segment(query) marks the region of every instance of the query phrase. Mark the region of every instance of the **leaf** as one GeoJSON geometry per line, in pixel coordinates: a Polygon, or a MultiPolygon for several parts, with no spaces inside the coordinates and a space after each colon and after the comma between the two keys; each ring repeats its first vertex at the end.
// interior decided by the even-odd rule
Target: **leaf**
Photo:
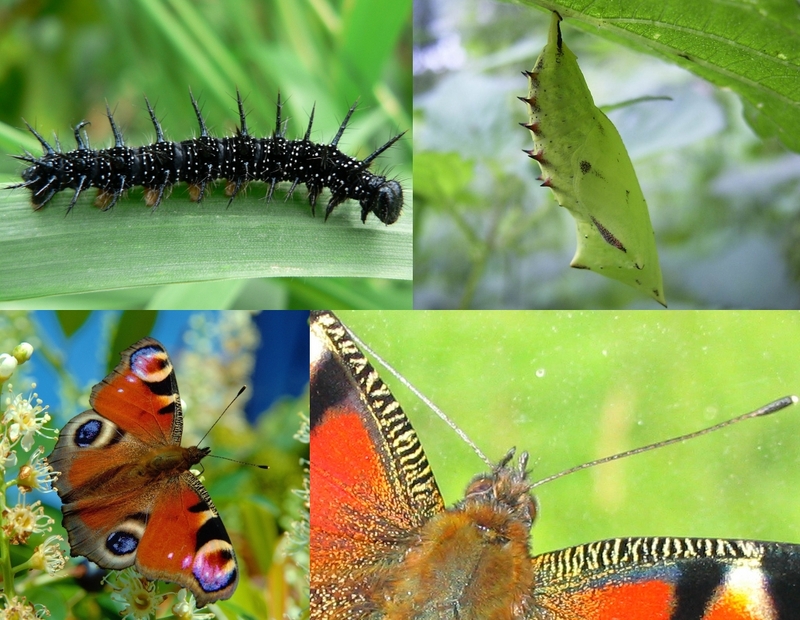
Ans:
{"type": "Polygon", "coordinates": [[[434,207],[438,206],[443,207],[463,192],[463,191],[474,178],[474,166],[472,162],[463,161],[457,153],[446,153],[424,152],[415,156],[416,171],[415,178],[415,196],[424,198],[434,207]]]}
{"type": "Polygon", "coordinates": [[[776,136],[789,148],[800,153],[800,6],[795,2],[697,2],[693,0],[671,0],[667,2],[655,0],[609,0],[587,3],[581,0],[562,2],[545,2],[537,0],[518,0],[522,3],[557,11],[572,24],[581,24],[594,33],[638,49],[678,65],[721,88],[729,88],[738,94],[745,105],[748,122],[761,137],[776,136]]]}
{"type": "Polygon", "coordinates": [[[344,204],[325,223],[322,216],[311,217],[309,206],[297,196],[285,203],[280,197],[267,205],[254,185],[246,197],[237,198],[231,206],[219,187],[199,205],[189,202],[179,189],[153,213],[132,195],[107,212],[99,212],[82,200],[69,215],[64,215],[70,192],[65,192],[41,211],[32,210],[26,191],[0,192],[0,218],[3,230],[3,252],[0,261],[0,300],[5,300],[183,282],[268,277],[320,277],[341,276],[410,279],[412,271],[412,210],[409,206],[396,224],[388,227],[376,221],[361,224],[358,205],[344,204]]]}

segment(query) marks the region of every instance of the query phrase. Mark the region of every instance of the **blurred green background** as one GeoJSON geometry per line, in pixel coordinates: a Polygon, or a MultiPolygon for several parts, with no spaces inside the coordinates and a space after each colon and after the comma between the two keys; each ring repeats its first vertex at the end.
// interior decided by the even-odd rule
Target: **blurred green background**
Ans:
{"type": "MultiPolygon", "coordinates": [[[[690,432],[745,413],[783,396],[800,392],[797,353],[800,348],[800,314],[793,312],[690,312],[663,314],[659,312],[446,312],[340,312],[339,317],[365,342],[447,413],[494,462],[513,446],[530,453],[533,480],[600,457],[690,432]]],[[[800,404],[772,416],[746,421],[710,435],[567,476],[536,489],[541,513],[532,533],[535,553],[611,537],[655,535],[734,537],[800,542],[800,480],[796,474],[800,465],[800,404]]],[[[383,368],[375,365],[415,425],[448,506],[460,499],[470,478],[487,467],[442,421],[383,368]]]]}
{"type": "MultiPolygon", "coordinates": [[[[528,109],[516,96],[527,96],[528,80],[519,72],[531,69],[545,42],[550,15],[544,10],[482,0],[418,0],[415,13],[414,121],[415,125],[415,308],[656,308],[656,304],[623,284],[568,267],[576,246],[574,220],[536,180],[540,168],[520,151],[533,147],[529,132],[517,124],[528,121],[528,109]]],[[[577,57],[597,106],[607,106],[643,96],[670,96],[673,101],[649,101],[609,112],[630,154],[649,207],[658,246],[669,308],[794,308],[800,304],[800,259],[797,250],[800,231],[800,158],[774,139],[760,140],[745,123],[739,98],[672,65],[576,28],[574,19],[562,22],[563,38],[577,57]]],[[[595,12],[614,11],[617,3],[600,3],[595,12]]]]}
{"type": "MultiPolygon", "coordinates": [[[[411,129],[411,0],[249,0],[225,3],[181,0],[84,0],[72,1],[0,2],[0,182],[17,182],[24,165],[4,155],[42,149],[24,128],[23,117],[50,140],[56,131],[66,149],[74,148],[71,128],[83,118],[92,123],[86,128],[95,149],[113,141],[104,109],[107,101],[130,146],[153,140],[154,132],[142,98],[145,93],[155,105],[168,139],[181,140],[199,133],[187,92],[191,86],[214,136],[231,134],[237,122],[235,95],[237,86],[245,99],[250,130],[263,137],[274,130],[276,97],[281,93],[288,138],[301,138],[316,102],[313,141],[331,141],[352,102],[360,103],[339,145],[344,152],[362,159],[395,134],[411,129]]],[[[183,186],[152,216],[142,206],[141,191],[134,191],[110,213],[98,213],[91,205],[93,191],[87,192],[67,219],[63,215],[73,191],[65,191],[38,214],[30,211],[28,191],[0,192],[0,238],[6,251],[0,265],[6,300],[53,294],[69,289],[95,292],[91,297],[39,299],[34,307],[206,307],[202,300],[217,308],[411,307],[411,136],[410,132],[373,164],[373,171],[399,179],[406,189],[404,217],[390,228],[371,218],[361,225],[359,206],[348,200],[327,223],[311,216],[304,189],[284,204],[285,186],[269,206],[265,205],[266,186],[256,183],[228,209],[222,186],[215,188],[201,206],[190,203],[183,186]],[[17,256],[28,256],[26,272],[13,260],[17,256]],[[139,284],[136,290],[111,290],[139,284]],[[359,277],[312,278],[308,275],[359,277]],[[84,277],[89,266],[95,277],[84,277]]]]}

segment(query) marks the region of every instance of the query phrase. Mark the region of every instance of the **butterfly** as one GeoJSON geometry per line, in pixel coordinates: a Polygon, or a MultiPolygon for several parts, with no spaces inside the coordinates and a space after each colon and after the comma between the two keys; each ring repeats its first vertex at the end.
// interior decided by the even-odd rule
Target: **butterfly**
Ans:
{"type": "Polygon", "coordinates": [[[800,546],[785,543],[701,538],[644,537],[603,540],[530,557],[529,532],[537,513],[523,453],[515,462],[512,450],[489,473],[478,475],[469,483],[463,500],[447,510],[421,444],[405,413],[337,317],[329,312],[314,312],[311,323],[311,614],[314,619],[423,620],[784,620],[800,618],[800,546]]]}
{"type": "Polygon", "coordinates": [[[183,423],[181,404],[174,368],[163,345],[154,339],[146,337],[122,352],[120,364],[91,391],[90,409],[72,418],[60,432],[56,446],[47,460],[60,475],[54,485],[62,501],[63,523],[74,556],[83,556],[104,568],[118,570],[133,565],[147,579],[173,582],[193,592],[199,606],[232,596],[238,582],[238,568],[231,541],[207,490],[189,469],[210,453],[210,448],[180,446],[183,423]]]}

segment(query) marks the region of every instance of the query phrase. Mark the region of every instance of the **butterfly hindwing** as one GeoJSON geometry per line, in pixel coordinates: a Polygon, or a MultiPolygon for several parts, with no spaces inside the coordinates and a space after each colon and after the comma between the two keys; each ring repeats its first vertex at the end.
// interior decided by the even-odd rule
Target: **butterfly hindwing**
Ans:
{"type": "Polygon", "coordinates": [[[151,517],[137,553],[137,563],[150,579],[161,579],[175,582],[193,591],[200,605],[222,598],[229,598],[236,586],[238,579],[238,570],[232,545],[227,532],[206,489],[194,475],[187,471],[178,478],[171,480],[168,488],[158,494],[151,517]]]}
{"type": "Polygon", "coordinates": [[[795,620],[800,617],[800,546],[791,544],[745,540],[652,537],[614,539],[596,542],[537,556],[532,560],[538,577],[534,595],[536,611],[533,617],[557,620],[604,620],[608,618],[624,620],[795,620]]]}
{"type": "Polygon", "coordinates": [[[232,595],[239,574],[229,537],[205,488],[188,469],[209,453],[209,448],[181,447],[182,417],[177,382],[168,354],[159,342],[147,337],[123,352],[120,364],[91,391],[91,408],[67,422],[48,461],[60,474],[55,486],[63,503],[63,525],[67,531],[73,555],[82,555],[104,568],[119,569],[134,565],[144,577],[175,582],[191,590],[201,605],[232,595]]]}

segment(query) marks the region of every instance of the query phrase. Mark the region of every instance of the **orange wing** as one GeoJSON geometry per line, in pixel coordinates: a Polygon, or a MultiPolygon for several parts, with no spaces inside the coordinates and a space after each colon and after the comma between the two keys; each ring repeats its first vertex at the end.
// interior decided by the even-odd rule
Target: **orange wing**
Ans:
{"type": "Polygon", "coordinates": [[[341,323],[330,313],[312,313],[311,334],[311,460],[310,473],[311,495],[311,611],[314,618],[357,617],[380,576],[373,569],[402,552],[401,541],[411,529],[418,527],[444,508],[441,496],[419,441],[398,403],[350,338],[341,323]]]}

